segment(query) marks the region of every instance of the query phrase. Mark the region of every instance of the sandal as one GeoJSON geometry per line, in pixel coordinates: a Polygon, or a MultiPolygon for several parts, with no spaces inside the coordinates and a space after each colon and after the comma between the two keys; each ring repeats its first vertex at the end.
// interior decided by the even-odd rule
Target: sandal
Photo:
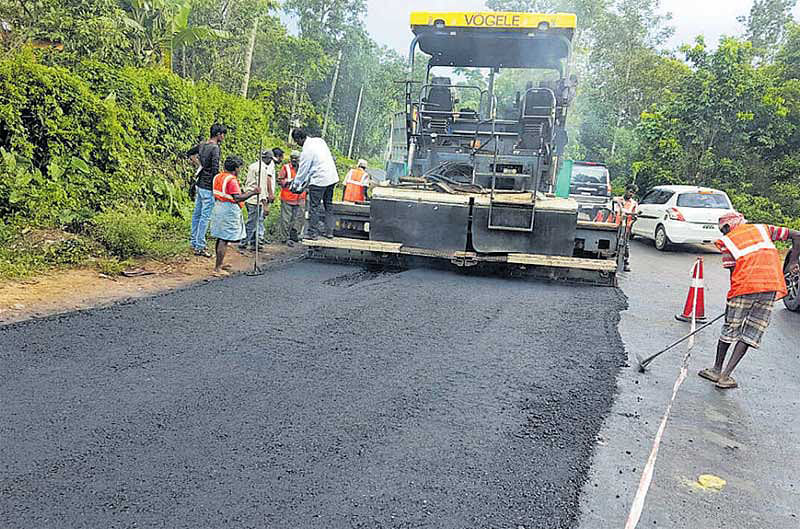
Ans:
{"type": "Polygon", "coordinates": [[[738,387],[738,384],[734,378],[730,376],[720,376],[719,380],[715,384],[717,388],[724,389],[733,389],[738,387]]]}
{"type": "Polygon", "coordinates": [[[220,270],[218,271],[214,271],[212,272],[212,276],[220,278],[228,277],[231,275],[228,271],[224,270],[220,270]]]}
{"type": "Polygon", "coordinates": [[[711,368],[706,368],[697,373],[700,377],[715,383],[719,381],[721,373],[711,368]]]}

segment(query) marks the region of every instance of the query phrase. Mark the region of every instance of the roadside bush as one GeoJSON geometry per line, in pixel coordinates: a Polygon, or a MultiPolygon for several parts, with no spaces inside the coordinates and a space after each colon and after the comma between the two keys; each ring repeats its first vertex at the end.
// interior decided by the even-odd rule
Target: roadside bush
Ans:
{"type": "MultiPolygon", "coordinates": [[[[0,277],[19,277],[53,266],[83,263],[89,255],[109,261],[102,266],[112,272],[120,261],[136,256],[169,257],[186,249],[192,208],[187,192],[194,171],[183,155],[199,139],[206,138],[212,123],[219,122],[228,127],[221,157],[237,154],[248,164],[257,158],[259,146],[289,149],[285,142],[268,135],[273,111],[271,98],[244,99],[212,85],[188,81],[163,69],[123,67],[89,60],[65,68],[38,63],[32,51],[23,51],[0,59],[0,217],[6,224],[0,224],[0,277]],[[30,229],[77,234],[58,243],[32,244],[19,230],[30,229]]],[[[275,203],[268,213],[268,233],[274,237],[277,228],[279,204],[275,203]]],[[[341,179],[355,162],[339,155],[336,159],[341,179]]]]}
{"type": "Polygon", "coordinates": [[[188,249],[188,226],[185,221],[163,213],[147,211],[129,207],[123,207],[102,212],[93,218],[91,232],[95,239],[106,248],[111,255],[123,260],[139,256],[168,257],[176,255],[188,249]]]}
{"type": "Polygon", "coordinates": [[[48,268],[70,265],[79,265],[85,263],[90,256],[103,252],[103,248],[87,237],[73,234],[54,229],[37,229],[27,228],[21,229],[15,226],[0,224],[0,278],[17,277],[24,277],[39,272],[48,268]]]}
{"type": "Polygon", "coordinates": [[[202,83],[193,83],[162,69],[119,68],[88,60],[70,71],[37,63],[32,53],[20,53],[0,61],[0,205],[0,216],[24,218],[35,225],[56,226],[82,224],[98,212],[116,204],[131,204],[179,215],[188,199],[186,192],[192,172],[182,154],[200,138],[207,136],[210,125],[215,122],[224,123],[229,129],[222,155],[238,154],[248,161],[256,157],[260,139],[265,138],[265,146],[274,142],[266,136],[271,115],[271,104],[244,99],[202,83]]]}
{"type": "Polygon", "coordinates": [[[777,225],[782,225],[786,224],[788,220],[782,211],[779,204],[765,197],[727,190],[735,209],[743,214],[748,221],[762,223],[767,223],[777,225]]]}

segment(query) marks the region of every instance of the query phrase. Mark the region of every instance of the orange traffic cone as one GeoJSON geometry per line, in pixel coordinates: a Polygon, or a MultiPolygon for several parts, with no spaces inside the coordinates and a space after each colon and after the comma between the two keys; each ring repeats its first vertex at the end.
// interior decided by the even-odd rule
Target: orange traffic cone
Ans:
{"type": "Polygon", "coordinates": [[[675,316],[677,320],[685,322],[691,321],[693,313],[697,322],[706,322],[706,318],[704,310],[704,290],[703,267],[703,257],[698,257],[691,271],[692,282],[689,291],[683,313],[675,316]]]}
{"type": "Polygon", "coordinates": [[[598,210],[598,211],[593,221],[596,222],[602,222],[604,221],[603,212],[602,210],[598,210]]]}

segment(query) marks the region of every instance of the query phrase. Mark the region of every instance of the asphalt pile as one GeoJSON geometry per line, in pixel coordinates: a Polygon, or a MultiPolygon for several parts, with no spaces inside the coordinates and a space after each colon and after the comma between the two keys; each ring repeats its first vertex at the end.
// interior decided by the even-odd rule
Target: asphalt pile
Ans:
{"type": "Polygon", "coordinates": [[[614,289],[578,287],[423,270],[384,274],[304,261],[255,278],[237,277],[127,304],[12,325],[0,329],[0,526],[5,528],[122,527],[216,528],[275,527],[495,527],[566,528],[577,524],[579,492],[588,471],[596,435],[611,406],[617,372],[626,359],[616,326],[625,301],[614,289]]]}

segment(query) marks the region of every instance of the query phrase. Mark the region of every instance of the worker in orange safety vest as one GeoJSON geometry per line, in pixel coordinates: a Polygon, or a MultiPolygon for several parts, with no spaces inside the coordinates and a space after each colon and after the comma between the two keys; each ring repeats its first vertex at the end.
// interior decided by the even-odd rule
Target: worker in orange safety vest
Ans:
{"type": "Polygon", "coordinates": [[[784,267],[779,253],[772,241],[793,241],[786,272],[797,274],[800,270],[800,232],[783,227],[759,224],[748,224],[740,213],[732,212],[724,215],[719,219],[720,230],[724,237],[714,243],[722,253],[722,265],[731,271],[731,286],[727,296],[725,321],[718,344],[715,365],[698,373],[702,377],[715,383],[717,388],[730,389],[738,386],[731,374],[750,347],[758,348],[769,324],[774,302],[788,295],[784,267]],[[727,365],[722,368],[731,343],[736,345],[727,365]]]}
{"type": "Polygon", "coordinates": [[[281,205],[279,235],[281,241],[291,247],[299,241],[302,235],[305,219],[306,191],[299,193],[293,193],[290,188],[296,176],[299,165],[300,153],[292,150],[290,157],[290,162],[283,166],[278,176],[278,184],[282,188],[280,195],[281,205]]]}
{"type": "Polygon", "coordinates": [[[369,175],[366,171],[367,167],[367,161],[359,158],[357,167],[349,171],[346,176],[344,182],[345,187],[343,200],[349,202],[362,203],[368,200],[367,190],[370,184],[370,179],[369,175]]]}
{"type": "Polygon", "coordinates": [[[613,222],[619,226],[622,222],[623,216],[626,220],[626,235],[627,239],[625,248],[624,265],[624,271],[630,271],[629,259],[630,255],[629,242],[631,234],[632,226],[636,219],[636,211],[638,207],[638,203],[635,198],[635,194],[638,188],[634,185],[628,185],[623,197],[617,197],[613,200],[618,204],[620,209],[614,215],[613,211],[609,216],[607,222],[613,222]]]}
{"type": "Polygon", "coordinates": [[[224,170],[214,177],[212,185],[215,202],[211,218],[211,236],[216,238],[216,259],[214,271],[214,275],[219,276],[228,275],[228,266],[223,264],[228,244],[232,242],[238,242],[246,237],[246,233],[242,210],[243,204],[248,198],[261,195],[261,188],[257,185],[249,192],[242,192],[238,179],[239,172],[244,163],[239,156],[229,156],[224,163],[224,170]]]}

